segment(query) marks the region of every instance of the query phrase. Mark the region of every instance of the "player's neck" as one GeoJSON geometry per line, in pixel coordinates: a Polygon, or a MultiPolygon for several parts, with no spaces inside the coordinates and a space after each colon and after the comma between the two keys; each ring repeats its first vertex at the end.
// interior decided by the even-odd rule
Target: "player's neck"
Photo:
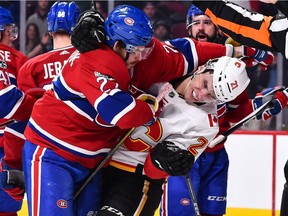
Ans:
{"type": "Polygon", "coordinates": [[[191,79],[190,76],[188,77],[180,83],[176,89],[177,93],[181,95],[184,95],[185,93],[185,89],[187,85],[187,84],[190,80],[191,79]]]}
{"type": "Polygon", "coordinates": [[[71,40],[69,36],[67,35],[60,35],[62,36],[53,37],[53,48],[56,49],[64,47],[72,45],[71,44],[71,40]]]}

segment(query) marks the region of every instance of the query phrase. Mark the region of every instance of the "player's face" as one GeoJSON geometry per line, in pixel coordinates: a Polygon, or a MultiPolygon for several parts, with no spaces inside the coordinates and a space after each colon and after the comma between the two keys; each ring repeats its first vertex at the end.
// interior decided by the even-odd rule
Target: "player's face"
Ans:
{"type": "Polygon", "coordinates": [[[191,79],[186,86],[184,94],[184,97],[187,103],[198,102],[204,102],[208,103],[215,102],[216,98],[213,87],[213,74],[210,74],[209,71],[208,72],[202,73],[195,72],[194,76],[191,79]]]}
{"type": "Polygon", "coordinates": [[[130,69],[136,65],[139,61],[144,60],[149,56],[153,48],[153,46],[151,47],[140,46],[136,46],[133,50],[134,51],[129,52],[129,57],[125,62],[126,65],[128,69],[130,69]]]}
{"type": "Polygon", "coordinates": [[[216,35],[216,27],[208,16],[204,15],[199,15],[194,17],[193,17],[191,26],[189,29],[189,35],[190,35],[195,39],[199,41],[210,42],[212,42],[214,39],[216,35]]]}

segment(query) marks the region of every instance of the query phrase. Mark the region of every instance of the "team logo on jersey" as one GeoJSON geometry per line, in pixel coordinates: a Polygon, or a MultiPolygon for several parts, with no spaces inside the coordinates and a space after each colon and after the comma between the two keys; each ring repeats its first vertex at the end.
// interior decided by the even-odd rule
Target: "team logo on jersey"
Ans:
{"type": "Polygon", "coordinates": [[[180,204],[186,206],[190,205],[190,200],[186,198],[184,198],[180,200],[180,204]]]}
{"type": "Polygon", "coordinates": [[[126,17],[124,20],[125,23],[130,26],[133,26],[135,21],[131,18],[130,17],[126,17]]]}
{"type": "Polygon", "coordinates": [[[212,127],[218,127],[218,119],[217,114],[208,114],[209,126],[212,127]]]}
{"type": "Polygon", "coordinates": [[[68,204],[66,200],[61,199],[57,201],[57,206],[60,208],[67,208],[68,206],[68,204]]]}

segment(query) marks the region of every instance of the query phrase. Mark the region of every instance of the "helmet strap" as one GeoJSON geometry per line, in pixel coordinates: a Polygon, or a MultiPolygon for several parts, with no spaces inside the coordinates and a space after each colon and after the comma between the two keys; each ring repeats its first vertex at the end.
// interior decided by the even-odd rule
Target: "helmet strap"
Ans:
{"type": "Polygon", "coordinates": [[[130,54],[128,54],[130,53],[126,51],[126,55],[124,59],[124,61],[125,63],[128,59],[130,54]]]}

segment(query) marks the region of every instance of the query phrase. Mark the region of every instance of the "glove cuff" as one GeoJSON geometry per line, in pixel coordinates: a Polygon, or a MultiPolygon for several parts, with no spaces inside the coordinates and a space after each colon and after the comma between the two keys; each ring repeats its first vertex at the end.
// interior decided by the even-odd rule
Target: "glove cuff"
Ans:
{"type": "Polygon", "coordinates": [[[158,168],[153,164],[150,154],[150,152],[149,152],[146,158],[144,165],[144,171],[147,176],[152,179],[160,179],[167,178],[169,175],[164,171],[158,168]]]}
{"type": "Polygon", "coordinates": [[[7,179],[8,175],[7,171],[4,171],[0,173],[0,180],[1,188],[3,189],[7,187],[7,179]]]}

